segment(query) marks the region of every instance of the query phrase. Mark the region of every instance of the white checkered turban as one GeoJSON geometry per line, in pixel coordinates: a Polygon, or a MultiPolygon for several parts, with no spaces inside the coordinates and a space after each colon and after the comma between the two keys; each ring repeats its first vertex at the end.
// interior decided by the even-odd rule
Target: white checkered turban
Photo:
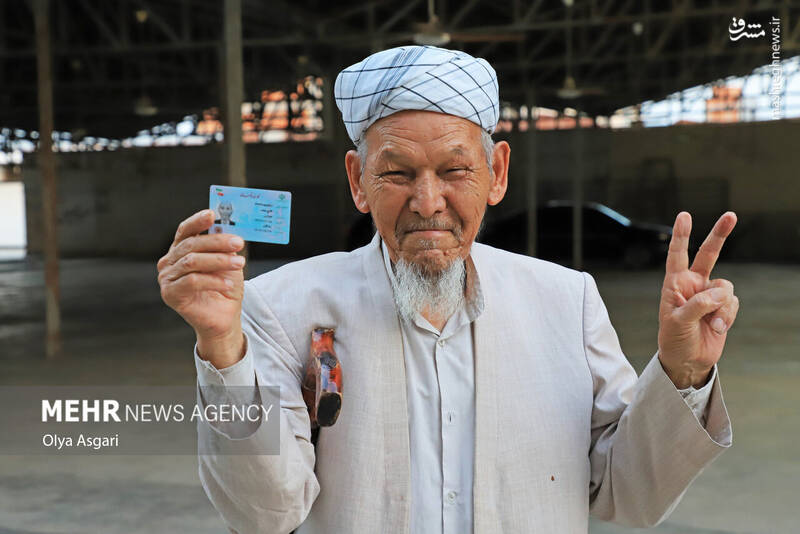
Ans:
{"type": "Polygon", "coordinates": [[[455,115],[472,121],[491,134],[497,125],[499,114],[499,99],[496,73],[486,60],[458,51],[429,46],[403,46],[375,53],[340,72],[334,85],[334,94],[348,133],[353,142],[358,144],[367,128],[379,119],[403,110],[426,110],[455,115]]]}

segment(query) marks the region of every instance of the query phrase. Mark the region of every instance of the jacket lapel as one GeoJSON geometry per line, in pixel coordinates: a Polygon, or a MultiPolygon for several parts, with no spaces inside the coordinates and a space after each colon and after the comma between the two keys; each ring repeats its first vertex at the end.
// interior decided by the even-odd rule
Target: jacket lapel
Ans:
{"type": "Polygon", "coordinates": [[[384,445],[386,486],[382,489],[386,514],[384,525],[392,525],[392,532],[407,533],[409,528],[410,484],[410,461],[405,364],[399,319],[394,306],[391,284],[384,265],[379,236],[377,231],[363,257],[365,278],[371,295],[371,305],[365,315],[376,332],[383,335],[376,344],[376,353],[367,356],[376,359],[379,367],[375,376],[380,382],[382,393],[382,426],[384,445]]]}
{"type": "Polygon", "coordinates": [[[501,532],[501,526],[498,514],[500,504],[497,500],[496,475],[497,440],[501,439],[496,409],[498,381],[496,359],[505,344],[501,334],[502,318],[496,305],[496,295],[492,286],[493,280],[490,261],[484,257],[480,245],[473,244],[471,252],[472,259],[479,276],[484,299],[484,310],[474,323],[473,336],[475,376],[475,448],[473,494],[473,518],[475,534],[501,532]]]}

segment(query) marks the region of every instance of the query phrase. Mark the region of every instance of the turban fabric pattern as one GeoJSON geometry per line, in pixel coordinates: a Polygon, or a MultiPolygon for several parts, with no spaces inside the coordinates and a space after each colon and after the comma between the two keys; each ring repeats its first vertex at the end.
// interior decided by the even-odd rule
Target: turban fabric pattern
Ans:
{"type": "Polygon", "coordinates": [[[491,134],[495,130],[499,116],[499,99],[497,77],[493,68],[483,59],[473,57],[463,52],[430,46],[403,46],[375,53],[340,72],[335,82],[334,96],[343,118],[349,136],[354,143],[359,144],[365,131],[376,121],[393,113],[406,110],[425,110],[454,115],[472,121],[491,134]]]}

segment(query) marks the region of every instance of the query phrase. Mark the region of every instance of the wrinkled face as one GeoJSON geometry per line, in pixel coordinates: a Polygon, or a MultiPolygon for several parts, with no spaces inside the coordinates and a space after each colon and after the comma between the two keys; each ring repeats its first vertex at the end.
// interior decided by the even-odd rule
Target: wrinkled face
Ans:
{"type": "Polygon", "coordinates": [[[219,203],[217,210],[221,218],[228,219],[230,218],[233,212],[233,208],[231,203],[227,202],[219,203]]]}
{"type": "Polygon", "coordinates": [[[423,267],[430,272],[440,272],[458,258],[466,258],[484,215],[487,204],[494,205],[501,200],[506,191],[509,148],[506,142],[495,144],[491,173],[481,141],[480,127],[466,119],[440,113],[423,111],[402,111],[375,122],[366,132],[367,158],[362,177],[360,173],[360,162],[355,151],[349,151],[346,161],[351,190],[357,208],[364,213],[370,212],[377,228],[388,248],[392,261],[402,258],[423,267]]]}

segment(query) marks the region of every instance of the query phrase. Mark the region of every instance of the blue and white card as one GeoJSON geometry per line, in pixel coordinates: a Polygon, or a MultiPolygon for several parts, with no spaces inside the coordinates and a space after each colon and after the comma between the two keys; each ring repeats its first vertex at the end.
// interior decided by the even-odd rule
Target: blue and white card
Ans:
{"type": "Polygon", "coordinates": [[[215,221],[208,233],[231,233],[239,236],[246,241],[254,241],[279,244],[289,244],[291,200],[291,192],[217,185],[212,185],[210,189],[209,208],[214,211],[215,221]]]}

